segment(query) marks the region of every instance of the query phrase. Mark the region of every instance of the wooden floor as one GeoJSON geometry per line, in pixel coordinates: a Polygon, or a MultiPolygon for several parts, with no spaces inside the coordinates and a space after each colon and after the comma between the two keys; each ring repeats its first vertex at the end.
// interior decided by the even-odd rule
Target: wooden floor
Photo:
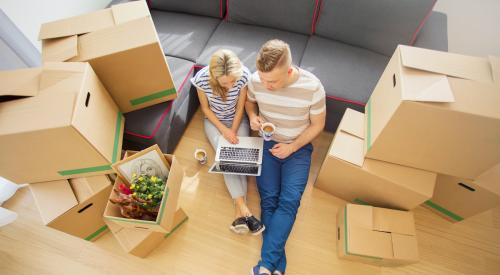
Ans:
{"type": "MultiPolygon", "coordinates": [[[[213,160],[214,153],[204,135],[199,110],[190,124],[175,153],[185,168],[185,179],[182,186],[181,204],[189,216],[189,221],[146,258],[142,259],[124,253],[112,234],[108,233],[92,244],[44,226],[28,189],[21,190],[3,206],[18,213],[19,217],[14,223],[0,229],[0,275],[18,274],[133,274],[249,274],[249,270],[259,259],[261,237],[235,235],[228,230],[233,214],[232,203],[221,176],[207,173],[208,166],[198,165],[191,156],[195,148],[205,148],[209,153],[209,165],[213,160]]],[[[413,265],[397,268],[382,268],[338,259],[336,255],[336,211],[345,202],[312,187],[314,180],[333,134],[324,133],[314,142],[315,148],[309,183],[303,197],[297,220],[287,244],[288,265],[287,274],[326,274],[478,274],[500,274],[500,207],[484,213],[458,224],[451,224],[421,207],[417,208],[415,212],[421,261],[413,265]]],[[[258,213],[259,201],[254,179],[249,183],[249,205],[254,212],[258,213]]]]}

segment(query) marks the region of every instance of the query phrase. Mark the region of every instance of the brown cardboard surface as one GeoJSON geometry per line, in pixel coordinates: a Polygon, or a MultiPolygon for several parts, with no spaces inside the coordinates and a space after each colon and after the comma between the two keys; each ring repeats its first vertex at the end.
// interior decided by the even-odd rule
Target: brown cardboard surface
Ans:
{"type": "Polygon", "coordinates": [[[458,222],[475,215],[500,205],[500,165],[497,165],[480,176],[475,180],[461,178],[439,174],[437,178],[435,192],[432,199],[426,202],[425,206],[445,218],[453,222],[458,222]]]}
{"type": "Polygon", "coordinates": [[[414,208],[432,197],[436,177],[435,173],[372,159],[364,159],[362,151],[364,140],[360,138],[362,134],[356,129],[363,128],[364,114],[348,109],[345,114],[340,124],[329,151],[322,165],[316,182],[315,187],[348,201],[363,202],[377,206],[409,210],[414,208]]]}
{"type": "Polygon", "coordinates": [[[500,109],[497,104],[500,100],[500,88],[494,85],[492,66],[488,59],[463,56],[403,46],[399,46],[382,75],[366,107],[366,125],[367,129],[365,151],[366,157],[445,174],[466,178],[475,178],[493,166],[500,162],[500,143],[496,142],[500,136],[500,109]],[[405,92],[415,93],[424,99],[404,100],[405,92]],[[448,89],[452,93],[453,99],[437,94],[448,89]],[[432,99],[437,95],[438,99],[432,99]]]}
{"type": "MultiPolygon", "coordinates": [[[[406,216],[410,216],[413,222],[413,213],[401,211],[401,216],[395,215],[391,210],[362,205],[347,204],[346,206],[340,209],[337,215],[338,251],[339,258],[355,261],[384,266],[394,266],[414,263],[418,261],[418,247],[415,234],[399,234],[391,231],[394,230],[406,230],[409,232],[415,232],[414,224],[401,226],[401,223],[396,219],[406,216]],[[383,223],[384,230],[377,229],[383,223]],[[367,228],[368,223],[372,226],[367,228]]],[[[406,224],[409,219],[403,218],[406,224]]]]}
{"type": "Polygon", "coordinates": [[[1,82],[0,96],[34,96],[38,94],[39,79],[41,71],[41,68],[31,68],[27,69],[21,69],[9,71],[0,71],[0,84],[1,82]]]}
{"type": "MultiPolygon", "coordinates": [[[[165,233],[169,232],[173,228],[174,224],[175,212],[178,208],[178,201],[184,173],[183,169],[173,155],[165,154],[163,155],[170,166],[170,172],[167,179],[165,195],[162,200],[159,213],[156,221],[147,221],[123,218],[120,213],[120,207],[108,201],[104,214],[104,218],[118,224],[123,227],[129,228],[144,229],[165,233]]],[[[127,151],[124,158],[121,162],[128,161],[141,154],[141,152],[131,151],[127,151]]],[[[116,189],[118,185],[125,181],[125,177],[119,175],[116,180],[113,188],[116,189]]],[[[116,196],[115,192],[112,192],[111,197],[116,196]]],[[[119,163],[114,164],[114,167],[121,164],[119,163]]],[[[156,148],[156,145],[149,148],[156,148]]]]}
{"type": "Polygon", "coordinates": [[[164,233],[138,229],[121,227],[120,225],[108,220],[107,223],[115,237],[126,252],[139,257],[145,257],[148,255],[158,246],[173,233],[183,224],[187,221],[188,217],[182,209],[176,210],[174,221],[174,226],[171,232],[166,234],[164,233]]]}
{"type": "Polygon", "coordinates": [[[43,24],[40,33],[43,44],[42,53],[43,61],[89,61],[102,82],[120,108],[121,112],[128,112],[173,99],[177,96],[171,75],[150,14],[145,1],[135,1],[127,3],[116,5],[111,8],[88,14],[43,24]],[[86,23],[92,21],[91,25],[86,23]]]}
{"type": "Polygon", "coordinates": [[[375,207],[373,210],[373,222],[372,229],[378,231],[385,232],[398,233],[396,234],[415,236],[415,223],[413,215],[411,212],[400,211],[396,210],[380,208],[375,207]]]}
{"type": "Polygon", "coordinates": [[[35,184],[31,184],[30,188],[44,223],[48,226],[71,235],[93,241],[103,234],[106,230],[106,226],[102,218],[107,199],[111,190],[111,183],[105,174],[87,179],[79,179],[75,180],[71,183],[67,180],[54,181],[35,184]],[[81,191],[85,188],[81,185],[87,185],[86,187],[88,194],[83,194],[81,191]],[[77,189],[72,189],[76,184],[80,185],[77,189]]]}
{"type": "Polygon", "coordinates": [[[489,56],[488,58],[490,63],[493,77],[493,80],[496,85],[500,85],[500,59],[499,57],[489,56]]]}
{"type": "MultiPolygon", "coordinates": [[[[40,72],[39,79],[38,94],[33,97],[18,99],[0,103],[0,150],[2,154],[0,158],[0,174],[15,182],[26,182],[31,183],[103,174],[111,171],[110,163],[117,159],[121,149],[124,121],[123,117],[107,92],[95,75],[88,63],[46,63],[40,72]]],[[[0,90],[5,86],[1,83],[0,90]]],[[[32,78],[25,80],[30,82],[32,78]]]]}

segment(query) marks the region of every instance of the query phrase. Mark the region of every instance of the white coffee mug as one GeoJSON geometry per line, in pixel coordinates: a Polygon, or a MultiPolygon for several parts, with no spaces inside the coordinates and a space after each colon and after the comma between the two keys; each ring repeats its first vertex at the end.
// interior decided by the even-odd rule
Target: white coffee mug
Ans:
{"type": "Polygon", "coordinates": [[[194,153],[194,158],[199,161],[200,165],[201,163],[202,165],[207,163],[207,152],[203,149],[196,149],[194,153]]]}
{"type": "Polygon", "coordinates": [[[260,131],[261,135],[265,141],[269,141],[271,140],[276,128],[273,123],[267,122],[261,125],[260,131]]]}

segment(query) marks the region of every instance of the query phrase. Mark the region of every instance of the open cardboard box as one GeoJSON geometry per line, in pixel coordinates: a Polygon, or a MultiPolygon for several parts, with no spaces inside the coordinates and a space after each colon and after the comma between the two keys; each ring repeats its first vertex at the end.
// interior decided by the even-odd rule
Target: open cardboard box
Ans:
{"type": "Polygon", "coordinates": [[[53,63],[45,63],[43,67],[10,71],[0,71],[0,153],[0,174],[11,181],[19,183],[32,183],[113,173],[110,164],[119,159],[122,143],[124,124],[124,117],[89,64],[85,62],[74,62],[68,63],[57,62],[53,63]]]}
{"type": "Polygon", "coordinates": [[[38,209],[45,225],[66,233],[92,242],[107,232],[107,227],[102,217],[112,186],[112,181],[105,175],[81,178],[77,178],[68,180],[62,180],[32,184],[29,186],[38,209]]]}
{"type": "MultiPolygon", "coordinates": [[[[160,210],[155,221],[151,221],[125,218],[121,215],[119,206],[108,201],[104,214],[104,218],[121,226],[127,228],[143,229],[165,233],[170,232],[175,226],[175,214],[178,208],[178,201],[184,172],[180,164],[176,159],[174,155],[166,154],[162,154],[170,167],[165,190],[160,206],[160,210]]],[[[125,155],[123,160],[114,164],[113,167],[116,171],[118,176],[116,180],[113,188],[117,190],[119,185],[127,182],[127,176],[121,174],[119,169],[117,167],[125,163],[132,161],[149,149],[160,150],[157,145],[153,145],[153,146],[140,152],[134,151],[126,151],[125,155]]],[[[110,198],[118,197],[116,193],[112,191],[110,198]]]]}
{"type": "Polygon", "coordinates": [[[394,266],[415,263],[419,261],[418,248],[413,213],[404,211],[394,210],[374,207],[365,205],[348,204],[337,212],[337,248],[339,258],[371,264],[383,266],[394,266]]]}
{"type": "Polygon", "coordinates": [[[428,200],[432,197],[436,179],[436,173],[372,159],[365,159],[363,155],[364,131],[364,114],[351,109],[347,109],[340,123],[332,142],[328,153],[321,167],[315,183],[315,187],[345,200],[360,203],[365,203],[376,206],[407,210],[413,209],[428,200]]]}
{"type": "Polygon", "coordinates": [[[431,200],[427,201],[424,205],[441,216],[453,222],[457,222],[485,211],[500,205],[500,163],[473,180],[460,178],[446,175],[438,174],[434,195],[431,200]]]}
{"type": "Polygon", "coordinates": [[[390,162],[462,178],[474,179],[495,165],[500,162],[500,86],[500,59],[495,57],[485,58],[473,57],[400,45],[396,50],[375,88],[365,108],[367,129],[365,151],[366,157],[390,162]]]}
{"type": "Polygon", "coordinates": [[[82,15],[42,24],[39,35],[42,42],[42,58],[44,62],[51,61],[88,61],[91,65],[119,107],[121,111],[125,113],[170,100],[176,99],[177,93],[147,5],[145,1],[132,1],[124,4],[115,5],[109,8],[82,15]]]}
{"type": "Polygon", "coordinates": [[[169,233],[156,232],[142,229],[123,227],[109,220],[106,221],[112,233],[119,243],[120,245],[127,253],[143,258],[148,255],[165,240],[171,240],[171,235],[175,232],[189,219],[182,209],[178,209],[175,213],[175,216],[173,222],[173,226],[169,233]]]}

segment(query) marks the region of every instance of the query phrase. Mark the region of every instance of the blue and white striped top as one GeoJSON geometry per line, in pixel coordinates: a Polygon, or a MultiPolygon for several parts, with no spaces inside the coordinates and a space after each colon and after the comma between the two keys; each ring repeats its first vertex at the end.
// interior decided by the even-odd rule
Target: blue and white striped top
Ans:
{"type": "Polygon", "coordinates": [[[241,89],[247,86],[249,78],[251,74],[249,70],[243,65],[243,74],[241,78],[236,81],[232,88],[228,91],[227,96],[225,102],[219,95],[215,95],[212,90],[209,83],[209,68],[210,67],[206,66],[199,71],[192,79],[191,77],[191,83],[196,87],[204,91],[207,97],[210,109],[213,111],[217,118],[221,121],[231,121],[234,119],[238,100],[241,89]]]}

